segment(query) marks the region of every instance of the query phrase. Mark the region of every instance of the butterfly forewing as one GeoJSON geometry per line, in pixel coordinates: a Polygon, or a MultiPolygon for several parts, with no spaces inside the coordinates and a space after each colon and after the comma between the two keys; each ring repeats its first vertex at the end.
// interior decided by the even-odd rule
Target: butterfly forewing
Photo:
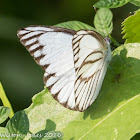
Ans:
{"type": "Polygon", "coordinates": [[[34,26],[30,26],[30,27],[25,28],[18,31],[18,38],[19,36],[21,42],[27,49],[34,58],[39,65],[45,70],[44,77],[44,82],[52,94],[54,98],[60,102],[62,104],[72,109],[74,109],[75,105],[74,92],[75,72],[73,58],[72,42],[73,36],[76,32],[74,31],[61,28],[51,27],[34,26]]]}
{"type": "Polygon", "coordinates": [[[44,82],[47,87],[55,99],[64,106],[73,110],[83,111],[87,109],[93,102],[96,98],[100,90],[107,68],[107,64],[106,60],[108,51],[107,49],[105,40],[97,33],[93,31],[89,31],[83,30],[77,32],[75,31],[62,28],[41,26],[29,26],[18,31],[18,36],[21,42],[26,48],[34,58],[37,63],[45,70],[44,77],[44,82]]]}

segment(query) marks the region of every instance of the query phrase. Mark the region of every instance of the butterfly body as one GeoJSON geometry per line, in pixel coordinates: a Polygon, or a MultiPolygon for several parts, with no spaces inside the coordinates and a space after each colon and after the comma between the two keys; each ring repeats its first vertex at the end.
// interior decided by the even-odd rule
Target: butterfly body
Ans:
{"type": "Polygon", "coordinates": [[[44,83],[51,93],[54,98],[60,103],[64,106],[73,110],[83,111],[87,109],[94,101],[98,95],[101,88],[102,84],[108,65],[111,60],[111,53],[110,46],[101,35],[95,32],[96,31],[84,30],[77,31],[61,28],[56,27],[36,26],[29,26],[18,31],[18,36],[22,44],[24,45],[35,60],[45,71],[44,76],[44,83]]]}

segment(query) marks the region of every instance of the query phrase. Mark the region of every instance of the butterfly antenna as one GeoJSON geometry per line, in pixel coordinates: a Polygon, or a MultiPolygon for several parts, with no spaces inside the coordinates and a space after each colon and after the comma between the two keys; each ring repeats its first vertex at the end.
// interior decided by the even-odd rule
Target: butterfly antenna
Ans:
{"type": "Polygon", "coordinates": [[[119,47],[120,45],[111,35],[110,33],[109,36],[109,37],[111,41],[115,46],[119,47]]]}

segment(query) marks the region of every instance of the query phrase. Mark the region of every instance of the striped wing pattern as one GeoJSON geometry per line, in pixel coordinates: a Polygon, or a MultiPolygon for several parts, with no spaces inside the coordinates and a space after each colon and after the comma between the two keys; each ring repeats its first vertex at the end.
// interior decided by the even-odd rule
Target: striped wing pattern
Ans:
{"type": "Polygon", "coordinates": [[[80,30],[82,31],[78,31],[74,36],[73,41],[73,45],[74,59],[76,72],[75,91],[75,95],[76,109],[82,111],[86,110],[94,101],[98,95],[99,91],[100,91],[103,80],[108,66],[107,59],[107,44],[101,35],[93,31],[80,30]]]}
{"type": "Polygon", "coordinates": [[[19,36],[21,42],[27,49],[33,57],[38,64],[45,70],[44,77],[44,82],[47,87],[51,93],[53,97],[66,107],[73,109],[74,109],[75,105],[74,85],[75,79],[75,72],[73,59],[72,40],[73,36],[75,33],[75,31],[59,28],[53,27],[33,26],[29,26],[18,31],[18,38],[19,36]]]}
{"type": "Polygon", "coordinates": [[[110,58],[107,58],[108,51],[105,40],[97,32],[91,31],[81,30],[77,32],[75,31],[62,28],[55,27],[37,26],[29,26],[18,31],[18,36],[21,42],[26,48],[33,57],[38,64],[45,70],[44,77],[44,82],[54,98],[60,103],[64,106],[73,110],[84,111],[93,103],[97,96],[100,90],[108,65],[107,60],[110,60],[110,58]]]}

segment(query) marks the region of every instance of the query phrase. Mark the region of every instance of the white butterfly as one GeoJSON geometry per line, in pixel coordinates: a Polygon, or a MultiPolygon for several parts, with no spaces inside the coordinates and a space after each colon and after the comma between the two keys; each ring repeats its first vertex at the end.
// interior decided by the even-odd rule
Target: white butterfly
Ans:
{"type": "Polygon", "coordinates": [[[21,42],[26,48],[30,53],[38,64],[45,70],[44,77],[44,82],[46,86],[49,90],[54,98],[61,104],[66,107],[73,110],[82,111],[86,110],[95,100],[101,88],[102,84],[108,65],[111,60],[111,52],[109,43],[99,34],[97,32],[89,30],[83,30],[77,31],[61,28],[56,27],[36,26],[29,26],[18,31],[18,36],[21,42]]]}

